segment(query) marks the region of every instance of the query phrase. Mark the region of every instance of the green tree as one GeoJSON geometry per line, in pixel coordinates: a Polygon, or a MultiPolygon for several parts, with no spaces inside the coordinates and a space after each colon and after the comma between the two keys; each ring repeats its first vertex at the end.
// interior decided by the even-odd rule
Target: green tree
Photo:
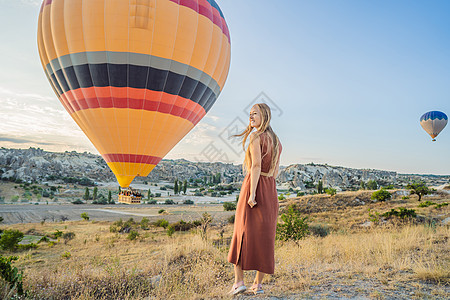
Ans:
{"type": "Polygon", "coordinates": [[[183,185],[183,194],[186,195],[187,189],[187,180],[184,180],[183,185]]]}
{"type": "Polygon", "coordinates": [[[376,181],[374,180],[369,180],[366,185],[366,188],[369,190],[376,190],[378,189],[378,185],[376,181]]]}
{"type": "Polygon", "coordinates": [[[416,183],[408,184],[406,188],[410,190],[410,195],[418,195],[418,201],[421,201],[422,196],[426,195],[431,194],[432,190],[429,189],[424,182],[414,182],[416,183]]]}
{"type": "Polygon", "coordinates": [[[96,200],[97,198],[98,192],[98,188],[96,187],[94,187],[93,192],[92,200],[96,200]]]}
{"type": "Polygon", "coordinates": [[[384,189],[380,189],[382,190],[375,191],[371,196],[372,201],[373,200],[384,201],[391,199],[392,196],[391,193],[384,189]]]}
{"type": "Polygon", "coordinates": [[[360,184],[360,188],[361,190],[365,190],[366,186],[364,181],[361,181],[360,184]]]}
{"type": "Polygon", "coordinates": [[[324,191],[323,187],[323,183],[320,179],[317,186],[317,190],[318,194],[322,194],[324,191]]]}
{"type": "Polygon", "coordinates": [[[148,192],[147,199],[150,200],[151,198],[151,189],[149,189],[148,192]]]}
{"type": "Polygon", "coordinates": [[[19,242],[23,239],[24,235],[23,233],[18,230],[4,230],[2,234],[0,240],[0,248],[3,250],[13,251],[17,249],[18,245],[19,242]]]}
{"type": "Polygon", "coordinates": [[[178,180],[176,179],[175,178],[174,189],[174,193],[175,195],[178,194],[179,190],[178,184],[178,180]]]}
{"type": "Polygon", "coordinates": [[[108,193],[108,203],[110,203],[111,205],[112,199],[112,193],[110,190],[108,193]]]}
{"type": "Polygon", "coordinates": [[[85,193],[83,197],[83,199],[87,201],[88,200],[90,199],[90,194],[89,189],[87,186],[85,189],[85,193]]]}

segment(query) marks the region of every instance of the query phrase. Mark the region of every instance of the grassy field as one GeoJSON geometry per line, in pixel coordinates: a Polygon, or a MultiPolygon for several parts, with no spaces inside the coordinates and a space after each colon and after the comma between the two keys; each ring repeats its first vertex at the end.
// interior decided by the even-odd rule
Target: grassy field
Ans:
{"type": "MultiPolygon", "coordinates": [[[[265,278],[264,286],[266,294],[259,298],[270,297],[293,299],[328,299],[347,298],[388,299],[448,299],[450,295],[450,268],[449,225],[443,225],[443,220],[449,217],[449,208],[432,206],[419,208],[417,198],[403,199],[399,196],[385,203],[370,203],[370,192],[341,193],[332,197],[323,195],[301,197],[280,202],[281,211],[290,204],[297,205],[300,210],[309,209],[302,214],[309,217],[312,232],[321,232],[323,236],[311,234],[298,243],[276,241],[276,273],[265,278]],[[414,221],[405,222],[394,219],[384,221],[381,217],[378,224],[369,223],[369,208],[372,216],[399,207],[415,209],[418,216],[414,221]]],[[[127,232],[122,234],[110,232],[111,222],[100,222],[83,221],[36,224],[19,224],[2,226],[2,229],[18,229],[30,235],[53,234],[56,230],[75,233],[75,238],[65,243],[61,237],[56,243],[41,243],[37,249],[16,253],[3,252],[2,255],[19,255],[19,260],[13,264],[24,272],[24,287],[37,299],[214,299],[230,298],[226,294],[233,282],[233,268],[226,260],[229,242],[234,225],[213,221],[204,239],[196,228],[186,232],[176,232],[170,237],[163,228],[152,226],[147,230],[139,229],[139,236],[134,240],[129,240],[127,232]]],[[[422,200],[438,203],[450,202],[450,194],[438,194],[422,200]]],[[[0,297],[5,297],[9,290],[4,282],[0,285],[0,297]]],[[[246,272],[246,283],[251,284],[253,272],[246,272]]],[[[255,297],[245,293],[237,298],[255,297]]]]}

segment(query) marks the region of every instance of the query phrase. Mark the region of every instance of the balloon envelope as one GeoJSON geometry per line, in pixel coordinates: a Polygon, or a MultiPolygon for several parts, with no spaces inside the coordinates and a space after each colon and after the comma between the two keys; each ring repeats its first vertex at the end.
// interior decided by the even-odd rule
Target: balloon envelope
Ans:
{"type": "Polygon", "coordinates": [[[442,131],[447,124],[448,120],[448,118],[446,114],[442,112],[438,111],[431,111],[422,115],[420,119],[420,123],[423,129],[432,137],[433,141],[435,141],[435,137],[442,131]]]}
{"type": "Polygon", "coordinates": [[[147,176],[158,163],[208,112],[221,92],[227,77],[230,63],[230,38],[228,28],[221,10],[215,0],[43,0],[38,23],[38,45],[40,57],[46,76],[62,104],[100,153],[116,176],[121,187],[128,187],[135,176],[147,176]]]}

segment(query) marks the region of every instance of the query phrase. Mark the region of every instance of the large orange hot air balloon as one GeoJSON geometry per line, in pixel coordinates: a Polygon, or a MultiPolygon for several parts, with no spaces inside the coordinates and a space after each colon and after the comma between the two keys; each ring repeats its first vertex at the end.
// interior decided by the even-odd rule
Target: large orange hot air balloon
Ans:
{"type": "Polygon", "coordinates": [[[40,11],[38,29],[38,44],[41,61],[50,83],[62,104],[100,153],[116,176],[121,187],[128,187],[135,176],[147,176],[158,163],[207,113],[218,97],[227,78],[230,62],[230,36],[223,14],[214,0],[44,0],[40,11]]]}

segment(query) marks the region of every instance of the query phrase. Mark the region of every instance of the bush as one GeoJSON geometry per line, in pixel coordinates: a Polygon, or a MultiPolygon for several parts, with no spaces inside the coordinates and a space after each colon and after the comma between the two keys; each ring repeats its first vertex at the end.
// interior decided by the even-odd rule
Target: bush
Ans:
{"type": "Polygon", "coordinates": [[[369,180],[366,184],[366,188],[369,190],[377,190],[378,188],[378,183],[374,180],[369,180]]]}
{"type": "Polygon", "coordinates": [[[331,196],[332,196],[336,195],[337,191],[336,189],[332,188],[327,188],[326,187],[325,192],[331,196]]]}
{"type": "Polygon", "coordinates": [[[137,231],[133,230],[131,230],[128,235],[127,238],[130,240],[135,240],[139,235],[139,233],[137,231]]]}
{"type": "Polygon", "coordinates": [[[67,232],[63,234],[62,237],[64,239],[64,243],[66,244],[71,240],[75,238],[75,233],[73,232],[67,232]]]}
{"type": "Polygon", "coordinates": [[[52,235],[53,238],[56,239],[57,239],[63,235],[63,232],[59,230],[56,230],[52,235]]]}
{"type": "Polygon", "coordinates": [[[394,216],[403,219],[410,218],[414,218],[417,216],[414,209],[409,209],[401,207],[398,210],[398,211],[395,209],[391,209],[391,211],[383,213],[382,216],[388,218],[390,218],[394,216]]]}
{"type": "Polygon", "coordinates": [[[136,223],[135,223],[133,218],[131,218],[125,222],[123,222],[121,218],[119,221],[115,221],[110,227],[110,232],[127,233],[129,233],[132,229],[132,228],[136,226],[136,223]]]}
{"type": "Polygon", "coordinates": [[[19,249],[17,250],[27,250],[34,249],[38,248],[38,245],[34,243],[29,243],[31,244],[19,244],[17,248],[19,249]]]}
{"type": "Polygon", "coordinates": [[[235,215],[230,216],[227,220],[229,222],[227,223],[234,224],[235,220],[235,215]]]}
{"type": "Polygon", "coordinates": [[[224,202],[223,205],[224,211],[231,211],[236,210],[236,203],[230,202],[224,202]]]}
{"type": "Polygon", "coordinates": [[[154,221],[154,225],[157,227],[161,227],[166,228],[169,226],[169,222],[167,220],[163,219],[160,219],[155,222],[154,221]]]}
{"type": "Polygon", "coordinates": [[[305,237],[309,233],[307,219],[309,217],[301,217],[299,212],[294,209],[294,206],[290,205],[288,209],[287,213],[283,213],[281,216],[282,223],[277,223],[277,239],[285,241],[292,240],[296,242],[305,237]]]}
{"type": "Polygon", "coordinates": [[[73,200],[72,204],[84,204],[84,202],[79,199],[78,199],[74,201],[73,200]]]}
{"type": "Polygon", "coordinates": [[[428,207],[432,205],[436,205],[437,204],[433,202],[426,200],[428,201],[423,202],[418,205],[418,207],[428,207]]]}
{"type": "MultiPolygon", "coordinates": [[[[13,288],[17,288],[17,293],[18,295],[22,295],[24,294],[23,285],[22,278],[23,280],[23,275],[17,268],[12,266],[12,261],[14,261],[18,259],[18,257],[14,256],[4,257],[0,254],[0,274],[2,279],[13,286],[13,288]]],[[[15,297],[11,297],[10,299],[16,299],[15,297]]]]}
{"type": "Polygon", "coordinates": [[[186,222],[182,220],[181,220],[177,222],[172,224],[171,227],[173,227],[175,231],[187,231],[197,226],[190,222],[186,222]]]}
{"type": "Polygon", "coordinates": [[[24,234],[18,230],[4,230],[2,234],[0,240],[0,248],[3,250],[11,251],[15,251],[17,249],[18,245],[19,242],[23,240],[24,234]]]}
{"type": "Polygon", "coordinates": [[[183,201],[183,204],[189,205],[193,205],[195,203],[193,201],[188,199],[188,200],[183,201]]]}
{"type": "Polygon", "coordinates": [[[380,190],[375,192],[374,192],[371,197],[372,200],[385,201],[391,199],[392,196],[391,193],[383,189],[380,190]]]}
{"type": "Polygon", "coordinates": [[[144,217],[144,219],[143,217],[140,223],[141,228],[145,230],[148,230],[149,228],[149,226],[150,222],[148,218],[144,217]]]}
{"type": "Polygon", "coordinates": [[[315,225],[309,225],[308,228],[311,234],[316,236],[323,237],[327,236],[328,235],[330,230],[328,226],[326,225],[317,224],[315,225]]]}
{"type": "Polygon", "coordinates": [[[165,200],[164,204],[168,205],[172,205],[175,204],[173,200],[169,199],[165,200]]]}
{"type": "Polygon", "coordinates": [[[284,195],[285,194],[281,194],[278,196],[278,200],[282,200],[286,199],[284,195]]]}
{"type": "Polygon", "coordinates": [[[303,196],[306,194],[304,192],[300,191],[297,192],[297,197],[303,196]]]}
{"type": "Polygon", "coordinates": [[[167,228],[167,234],[169,237],[172,236],[175,231],[175,230],[170,224],[167,228]]]}
{"type": "Polygon", "coordinates": [[[161,214],[165,212],[165,210],[164,209],[160,209],[158,212],[158,214],[161,214]]]}
{"type": "Polygon", "coordinates": [[[87,213],[83,212],[82,214],[81,212],[81,218],[87,221],[89,221],[89,217],[87,213]]]}
{"type": "Polygon", "coordinates": [[[155,197],[161,197],[161,193],[155,193],[155,197]]]}
{"type": "Polygon", "coordinates": [[[437,204],[435,208],[438,209],[439,209],[445,206],[448,206],[448,203],[446,202],[438,204],[437,204]]]}
{"type": "Polygon", "coordinates": [[[157,200],[152,199],[152,200],[147,201],[148,204],[152,204],[153,205],[157,204],[157,200]]]}

